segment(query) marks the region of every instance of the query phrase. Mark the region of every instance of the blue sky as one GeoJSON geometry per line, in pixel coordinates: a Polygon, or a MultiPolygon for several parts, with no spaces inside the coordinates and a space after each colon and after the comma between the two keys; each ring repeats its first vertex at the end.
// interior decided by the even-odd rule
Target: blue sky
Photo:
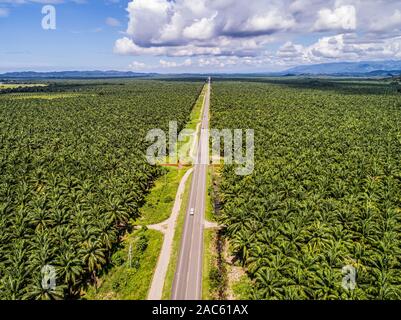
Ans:
{"type": "Polygon", "coordinates": [[[254,0],[247,1],[229,0],[31,0],[0,0],[0,72],[31,70],[41,71],[64,70],[127,70],[146,72],[233,72],[282,70],[295,65],[342,61],[401,59],[401,2],[397,0],[254,0]],[[56,8],[56,30],[44,30],[41,25],[43,17],[42,7],[50,4],[56,8]]]}
{"type": "Polygon", "coordinates": [[[126,8],[128,1],[113,2],[100,0],[81,3],[68,2],[54,5],[56,9],[56,30],[43,30],[41,25],[44,15],[41,11],[44,4],[38,3],[14,4],[0,3],[0,8],[7,8],[8,13],[6,17],[0,18],[0,72],[18,70],[29,70],[102,69],[127,69],[132,59],[128,56],[123,56],[113,53],[114,42],[119,38],[126,27],[128,22],[126,8]],[[107,22],[108,17],[119,21],[120,26],[110,26],[107,22]]]}

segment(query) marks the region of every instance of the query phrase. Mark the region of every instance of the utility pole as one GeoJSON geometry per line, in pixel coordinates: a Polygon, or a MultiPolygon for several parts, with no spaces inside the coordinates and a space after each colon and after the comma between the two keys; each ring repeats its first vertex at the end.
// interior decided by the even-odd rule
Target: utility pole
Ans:
{"type": "Polygon", "coordinates": [[[132,242],[130,242],[129,250],[128,255],[128,257],[129,269],[133,268],[132,267],[132,242]]]}

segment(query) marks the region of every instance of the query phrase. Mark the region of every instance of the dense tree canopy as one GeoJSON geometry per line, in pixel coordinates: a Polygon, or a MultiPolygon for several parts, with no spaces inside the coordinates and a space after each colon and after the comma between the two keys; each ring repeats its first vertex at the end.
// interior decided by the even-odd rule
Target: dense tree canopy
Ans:
{"type": "Polygon", "coordinates": [[[221,221],[226,225],[226,232],[234,252],[239,258],[254,284],[250,298],[269,299],[401,299],[401,97],[394,86],[371,82],[325,82],[316,90],[312,84],[297,82],[278,85],[254,81],[256,82],[216,82],[213,87],[212,108],[212,126],[216,128],[250,128],[256,131],[256,161],[254,175],[242,177],[235,175],[234,167],[226,165],[223,169],[220,196],[222,203],[221,221]],[[347,291],[342,286],[343,275],[342,268],[346,266],[352,266],[357,270],[356,289],[347,291]]]}
{"type": "MultiPolygon", "coordinates": [[[[119,240],[130,220],[137,217],[145,195],[154,180],[163,172],[160,167],[148,165],[144,155],[147,145],[144,140],[148,130],[155,128],[168,129],[168,122],[176,120],[181,129],[185,124],[203,84],[195,82],[181,82],[127,81],[122,84],[103,84],[80,86],[79,94],[65,95],[52,92],[38,93],[23,93],[3,94],[0,100],[0,299],[54,299],[78,296],[83,283],[95,278],[97,273],[110,259],[114,246],[119,240]],[[53,266],[56,271],[56,288],[48,289],[42,284],[44,266],[53,266]]],[[[76,91],[76,84],[66,92],[76,91]]]]}

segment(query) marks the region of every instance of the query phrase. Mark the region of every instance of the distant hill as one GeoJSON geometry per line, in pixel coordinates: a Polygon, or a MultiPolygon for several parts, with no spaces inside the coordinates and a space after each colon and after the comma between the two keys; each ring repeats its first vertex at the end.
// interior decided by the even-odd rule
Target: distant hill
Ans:
{"type": "Polygon", "coordinates": [[[268,77],[313,76],[348,77],[401,77],[401,60],[388,60],[386,61],[345,62],[317,64],[297,66],[281,72],[238,73],[227,73],[205,74],[188,73],[180,74],[168,74],[164,75],[156,73],[145,73],[117,71],[71,71],[49,72],[36,72],[32,71],[24,72],[12,72],[0,74],[0,80],[18,80],[51,79],[96,79],[119,78],[136,78],[151,77],[164,78],[187,79],[197,78],[209,75],[218,78],[268,77]]]}
{"type": "Polygon", "coordinates": [[[346,62],[330,63],[310,65],[299,66],[289,69],[284,72],[285,74],[300,75],[322,75],[345,76],[395,76],[401,74],[401,61],[390,60],[386,61],[376,61],[354,62],[346,62]]]}
{"type": "Polygon", "coordinates": [[[12,72],[8,73],[0,74],[0,79],[76,79],[83,78],[81,79],[114,78],[126,78],[147,77],[157,75],[155,74],[149,74],[132,72],[110,71],[72,71],[50,72],[37,72],[29,71],[27,72],[12,72]]]}

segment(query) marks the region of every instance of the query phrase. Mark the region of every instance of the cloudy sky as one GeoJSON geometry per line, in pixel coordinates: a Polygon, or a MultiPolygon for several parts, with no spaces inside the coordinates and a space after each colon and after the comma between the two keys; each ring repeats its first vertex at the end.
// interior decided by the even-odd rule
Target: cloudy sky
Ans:
{"type": "Polygon", "coordinates": [[[341,61],[353,61],[401,59],[401,0],[250,0],[246,1],[230,0],[96,0],[0,0],[0,72],[18,70],[111,69],[147,72],[223,72],[276,71],[297,65],[341,61]],[[50,4],[56,8],[56,30],[44,30],[41,25],[43,17],[42,7],[50,4]]]}

